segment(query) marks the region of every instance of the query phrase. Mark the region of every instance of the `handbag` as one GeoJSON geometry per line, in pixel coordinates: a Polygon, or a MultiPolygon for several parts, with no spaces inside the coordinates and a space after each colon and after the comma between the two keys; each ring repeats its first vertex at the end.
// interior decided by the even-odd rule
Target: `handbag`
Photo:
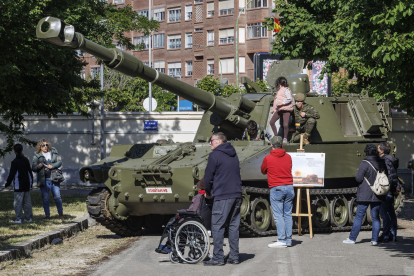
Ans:
{"type": "Polygon", "coordinates": [[[379,196],[388,194],[390,190],[390,186],[389,181],[387,175],[383,172],[377,171],[373,165],[369,162],[365,160],[362,160],[370,164],[373,169],[377,172],[377,175],[374,183],[371,185],[367,179],[367,178],[364,177],[364,178],[374,193],[379,196]]]}
{"type": "Polygon", "coordinates": [[[59,168],[57,169],[55,169],[51,171],[51,181],[54,182],[60,183],[64,181],[65,179],[63,175],[63,173],[61,169],[59,168]]]}

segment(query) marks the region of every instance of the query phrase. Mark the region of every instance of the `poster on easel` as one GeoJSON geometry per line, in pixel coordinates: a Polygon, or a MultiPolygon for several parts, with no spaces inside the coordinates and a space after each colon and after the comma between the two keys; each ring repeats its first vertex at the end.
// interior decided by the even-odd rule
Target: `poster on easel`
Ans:
{"type": "Polygon", "coordinates": [[[324,187],[325,173],[325,153],[309,153],[291,152],[287,152],[292,158],[292,164],[293,186],[303,186],[324,187]]]}

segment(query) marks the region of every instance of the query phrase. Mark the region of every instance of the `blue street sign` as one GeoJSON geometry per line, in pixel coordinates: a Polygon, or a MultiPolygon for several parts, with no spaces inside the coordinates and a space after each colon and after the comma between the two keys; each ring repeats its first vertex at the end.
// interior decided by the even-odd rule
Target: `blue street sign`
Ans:
{"type": "Polygon", "coordinates": [[[193,111],[193,103],[187,100],[180,100],[179,103],[179,111],[193,111]]]}
{"type": "Polygon", "coordinates": [[[158,132],[158,121],[144,121],[144,131],[149,130],[157,130],[158,132]]]}

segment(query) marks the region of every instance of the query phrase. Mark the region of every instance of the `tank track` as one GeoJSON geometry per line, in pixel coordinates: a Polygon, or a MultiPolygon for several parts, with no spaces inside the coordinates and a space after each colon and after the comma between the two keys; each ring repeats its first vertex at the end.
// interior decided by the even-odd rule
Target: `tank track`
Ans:
{"type": "Polygon", "coordinates": [[[112,216],[107,207],[106,202],[110,195],[110,192],[105,188],[99,188],[92,190],[89,194],[86,202],[88,211],[90,216],[107,228],[116,234],[125,237],[139,236],[151,233],[153,230],[149,228],[145,228],[140,230],[135,231],[129,228],[126,224],[126,222],[117,219],[112,216]]]}
{"type": "MultiPolygon", "coordinates": [[[[254,228],[245,220],[241,218],[240,227],[240,233],[244,235],[257,236],[264,236],[277,235],[277,230],[269,230],[262,232],[258,231],[254,228]]],[[[356,194],[358,188],[347,188],[343,189],[310,189],[310,195],[326,195],[349,194],[356,194]]],[[[352,226],[345,226],[343,227],[329,227],[321,228],[313,227],[313,233],[324,233],[337,232],[350,231],[352,228],[352,226]]],[[[266,188],[257,188],[253,187],[243,186],[242,191],[248,194],[257,194],[270,195],[270,189],[266,188]]],[[[370,226],[362,226],[360,230],[370,230],[373,228],[369,225],[370,226]]],[[[309,233],[309,229],[302,229],[302,233],[309,233]]],[[[293,233],[298,233],[298,229],[293,229],[293,233]]]]}

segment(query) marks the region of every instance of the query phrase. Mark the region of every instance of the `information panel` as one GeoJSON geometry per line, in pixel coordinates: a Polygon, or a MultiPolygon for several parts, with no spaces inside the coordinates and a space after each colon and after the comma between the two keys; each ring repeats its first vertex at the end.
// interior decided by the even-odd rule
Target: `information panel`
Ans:
{"type": "Polygon", "coordinates": [[[287,153],[292,156],[292,164],[293,186],[307,186],[324,187],[325,160],[325,153],[306,153],[291,152],[287,153]]]}

